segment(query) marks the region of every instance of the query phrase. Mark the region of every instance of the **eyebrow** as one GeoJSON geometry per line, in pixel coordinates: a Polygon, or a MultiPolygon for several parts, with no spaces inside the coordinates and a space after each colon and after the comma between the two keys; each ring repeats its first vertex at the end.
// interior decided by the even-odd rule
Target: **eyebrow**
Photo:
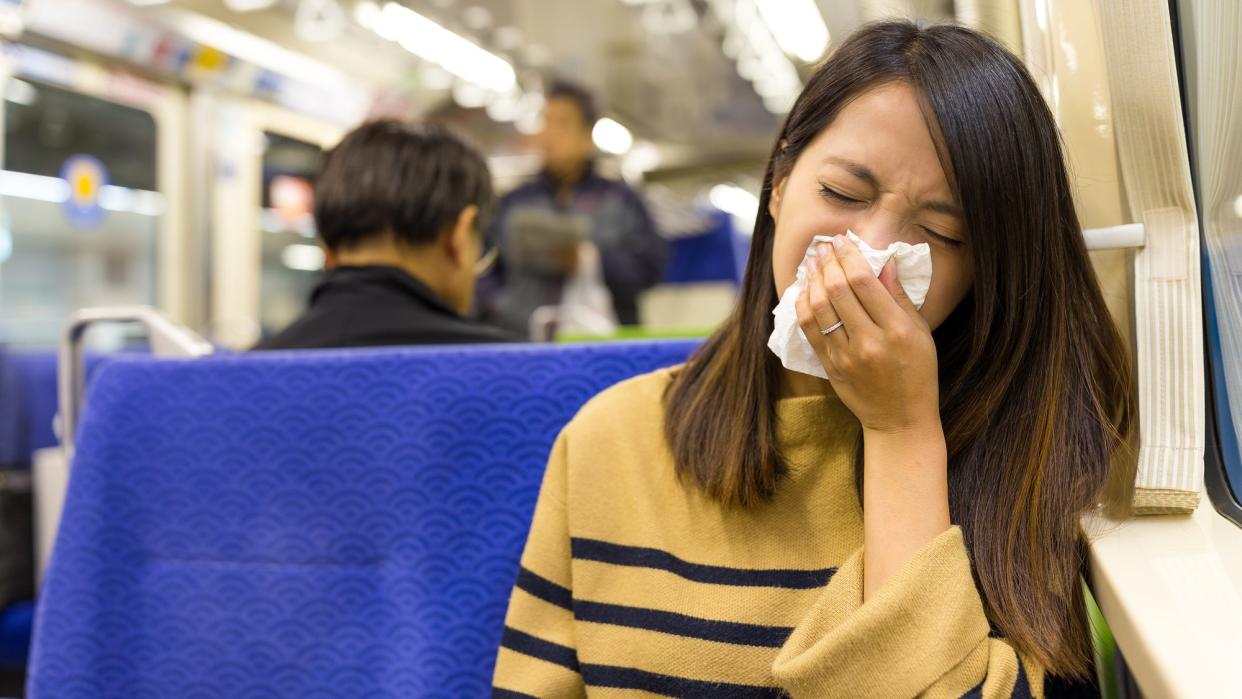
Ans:
{"type": "MultiPolygon", "coordinates": [[[[837,157],[825,158],[825,162],[836,165],[844,169],[852,175],[864,181],[875,189],[880,189],[880,183],[878,178],[869,168],[862,164],[851,160],[837,157]]],[[[929,201],[921,204],[919,208],[930,210],[949,215],[963,218],[963,213],[960,207],[951,203],[940,201],[929,201]]]]}

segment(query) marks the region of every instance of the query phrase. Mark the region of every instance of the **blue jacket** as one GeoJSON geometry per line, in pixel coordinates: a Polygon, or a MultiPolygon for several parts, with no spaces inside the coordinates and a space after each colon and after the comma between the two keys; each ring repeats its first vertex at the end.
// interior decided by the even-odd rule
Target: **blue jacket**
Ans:
{"type": "Polygon", "coordinates": [[[657,232],[651,216],[638,193],[622,182],[603,178],[592,167],[574,188],[567,207],[556,201],[557,183],[545,172],[504,196],[499,202],[494,220],[486,233],[488,244],[499,248],[500,254],[491,271],[478,282],[478,305],[481,315],[490,323],[526,335],[531,313],[540,306],[559,304],[565,279],[516,269],[506,263],[505,254],[510,218],[515,211],[528,207],[568,213],[584,214],[591,219],[591,241],[599,248],[605,282],[611,293],[618,321],[627,326],[638,323],[637,299],[640,292],[656,284],[662,277],[667,256],[667,243],[657,232]]]}

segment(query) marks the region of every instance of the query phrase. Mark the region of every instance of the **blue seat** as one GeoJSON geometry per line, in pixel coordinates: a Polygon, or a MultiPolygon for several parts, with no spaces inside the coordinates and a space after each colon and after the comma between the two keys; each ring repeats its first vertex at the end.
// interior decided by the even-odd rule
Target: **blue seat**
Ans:
{"type": "MultiPolygon", "coordinates": [[[[8,352],[0,350],[0,468],[28,468],[34,451],[59,445],[53,424],[58,408],[58,358],[55,352],[8,352]]],[[[104,355],[90,355],[85,359],[88,378],[108,360],[104,355]]]]}
{"type": "Polygon", "coordinates": [[[749,237],[739,236],[730,214],[720,211],[712,211],[709,217],[711,225],[699,235],[687,236],[673,240],[670,247],[670,256],[664,273],[664,283],[683,284],[701,282],[731,282],[740,284],[749,248],[749,237]]]}
{"type": "Polygon", "coordinates": [[[0,468],[28,468],[33,451],[58,444],[52,425],[57,408],[57,358],[54,352],[32,353],[5,353],[0,354],[0,468]]]}
{"type": "Polygon", "coordinates": [[[63,698],[486,697],[507,604],[548,452],[556,434],[589,397],[618,380],[684,360],[695,343],[660,342],[561,347],[536,346],[286,353],[185,361],[117,359],[95,377],[85,411],[61,529],[39,600],[28,687],[30,696],[63,698]]]}

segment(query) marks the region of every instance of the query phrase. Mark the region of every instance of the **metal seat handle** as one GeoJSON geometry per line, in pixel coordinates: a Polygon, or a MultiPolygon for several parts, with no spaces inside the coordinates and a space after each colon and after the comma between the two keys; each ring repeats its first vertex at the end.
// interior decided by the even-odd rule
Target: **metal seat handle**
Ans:
{"type": "Polygon", "coordinates": [[[78,422],[84,395],[85,371],[83,343],[87,330],[92,326],[103,323],[137,323],[143,325],[147,331],[153,354],[158,357],[174,357],[193,358],[212,354],[214,349],[208,342],[192,330],[174,322],[149,305],[123,307],[82,309],[71,316],[62,336],[58,359],[58,401],[59,407],[56,431],[67,458],[71,464],[78,422]]]}

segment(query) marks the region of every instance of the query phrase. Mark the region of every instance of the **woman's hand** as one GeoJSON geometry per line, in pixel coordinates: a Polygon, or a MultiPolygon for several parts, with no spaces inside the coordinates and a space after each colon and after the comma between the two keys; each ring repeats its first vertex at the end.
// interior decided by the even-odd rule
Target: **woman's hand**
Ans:
{"type": "Polygon", "coordinates": [[[950,526],[947,477],[947,453],[939,414],[936,348],[929,328],[896,279],[894,264],[891,259],[877,279],[855,244],[838,235],[831,246],[821,244],[816,264],[808,264],[808,285],[797,304],[800,326],[815,349],[839,398],[859,419],[863,428],[863,453],[864,600],[870,599],[918,550],[950,526]],[[820,333],[839,321],[844,325],[825,336],[820,333]]]}
{"type": "Polygon", "coordinates": [[[844,236],[835,236],[832,244],[818,244],[818,258],[809,261],[807,288],[796,302],[800,326],[818,355],[837,395],[860,421],[865,432],[900,433],[940,427],[936,349],[929,327],[896,279],[895,263],[891,258],[877,279],[857,246],[844,236]],[[831,328],[839,321],[844,325],[826,335],[820,332],[831,328]]]}

